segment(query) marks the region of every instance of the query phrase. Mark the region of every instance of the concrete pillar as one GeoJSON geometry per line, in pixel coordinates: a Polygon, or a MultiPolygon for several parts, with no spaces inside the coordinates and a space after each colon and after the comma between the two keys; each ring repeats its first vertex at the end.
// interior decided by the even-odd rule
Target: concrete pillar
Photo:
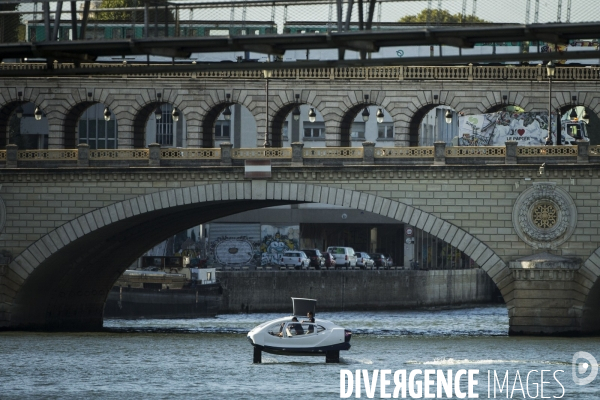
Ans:
{"type": "Polygon", "coordinates": [[[446,143],[442,141],[437,141],[435,142],[434,143],[434,165],[445,165],[445,153],[446,143]]]}
{"type": "Polygon", "coordinates": [[[366,164],[374,164],[374,151],[375,143],[373,142],[366,141],[362,143],[363,147],[363,163],[366,164]]]}
{"type": "Polygon", "coordinates": [[[304,143],[300,142],[293,142],[295,143],[291,143],[292,151],[292,164],[295,165],[303,165],[303,151],[304,143]]]}
{"type": "Polygon", "coordinates": [[[224,142],[220,144],[221,150],[221,165],[226,165],[228,166],[232,165],[232,147],[233,147],[232,143],[228,142],[224,142]]]}
{"type": "Polygon", "coordinates": [[[77,163],[78,167],[88,167],[89,165],[89,145],[87,144],[80,144],[77,146],[78,150],[78,159],[77,163]]]}
{"type": "Polygon", "coordinates": [[[578,151],[577,160],[578,163],[588,163],[589,161],[589,141],[577,140],[578,151]]]}
{"type": "Polygon", "coordinates": [[[506,147],[505,164],[516,164],[517,162],[517,146],[519,144],[515,141],[506,141],[505,144],[506,147]]]}
{"type": "Polygon", "coordinates": [[[6,168],[17,168],[18,146],[14,144],[8,144],[6,147],[6,168]]]}
{"type": "Polygon", "coordinates": [[[160,155],[161,145],[157,143],[153,143],[148,145],[149,151],[149,166],[153,166],[157,167],[160,166],[160,155]]]}

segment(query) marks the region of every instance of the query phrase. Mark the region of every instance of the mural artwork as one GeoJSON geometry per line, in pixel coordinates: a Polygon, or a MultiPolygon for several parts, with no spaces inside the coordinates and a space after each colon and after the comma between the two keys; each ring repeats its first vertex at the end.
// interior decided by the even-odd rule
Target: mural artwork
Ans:
{"type": "Polygon", "coordinates": [[[282,256],[285,251],[299,249],[299,226],[291,226],[279,227],[268,225],[261,225],[261,238],[260,251],[262,255],[261,261],[261,265],[281,265],[282,256]]]}
{"type": "Polygon", "coordinates": [[[261,244],[245,236],[235,237],[229,237],[225,236],[218,238],[210,243],[209,253],[214,264],[225,266],[244,266],[257,265],[260,258],[260,254],[258,250],[261,244]]]}

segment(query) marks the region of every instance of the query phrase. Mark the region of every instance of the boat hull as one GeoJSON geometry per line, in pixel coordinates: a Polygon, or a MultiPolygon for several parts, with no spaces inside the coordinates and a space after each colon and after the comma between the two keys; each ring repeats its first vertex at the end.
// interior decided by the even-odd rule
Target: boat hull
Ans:
{"type": "Polygon", "coordinates": [[[315,347],[295,348],[284,348],[267,346],[253,345],[258,349],[264,352],[277,355],[296,356],[323,356],[330,352],[338,352],[342,350],[350,350],[351,344],[347,342],[337,344],[328,346],[315,347]]]}
{"type": "Polygon", "coordinates": [[[221,288],[218,283],[204,285],[193,288],[158,290],[154,289],[119,287],[114,287],[109,293],[104,310],[104,318],[127,319],[163,319],[213,317],[218,313],[221,302],[221,288]]]}

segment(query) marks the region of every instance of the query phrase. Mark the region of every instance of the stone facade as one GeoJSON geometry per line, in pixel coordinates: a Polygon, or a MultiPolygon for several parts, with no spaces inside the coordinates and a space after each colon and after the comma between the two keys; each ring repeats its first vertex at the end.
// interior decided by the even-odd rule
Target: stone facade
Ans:
{"type": "Polygon", "coordinates": [[[342,206],[386,216],[423,230],[456,247],[477,262],[501,291],[509,311],[512,333],[555,333],[581,330],[583,316],[596,307],[587,303],[587,295],[595,286],[600,275],[600,192],[600,171],[593,165],[550,165],[540,177],[537,165],[423,166],[273,166],[272,180],[245,180],[243,168],[233,166],[184,168],[169,167],[53,169],[49,170],[5,169],[0,173],[1,197],[6,207],[5,226],[0,235],[0,249],[10,252],[15,258],[0,278],[0,327],[77,329],[101,327],[102,309],[107,291],[125,268],[144,251],[166,237],[193,225],[254,208],[298,202],[311,202],[342,206]],[[551,250],[556,255],[581,259],[578,266],[569,276],[558,274],[555,280],[576,282],[580,300],[576,305],[562,307],[563,317],[543,320],[518,321],[527,328],[513,330],[513,316],[522,305],[516,298],[540,299],[533,308],[539,313],[554,308],[541,300],[549,298],[543,284],[530,283],[527,290],[517,285],[523,279],[508,267],[509,262],[541,252],[521,239],[515,229],[513,218],[516,200],[535,184],[553,185],[568,194],[577,209],[577,220],[569,237],[551,250]]]}
{"type": "MultiPolygon", "coordinates": [[[[509,80],[494,80],[483,75],[479,80],[451,79],[451,74],[444,80],[431,79],[428,71],[401,80],[391,75],[385,78],[367,80],[364,76],[330,79],[328,75],[298,79],[270,78],[269,83],[269,109],[266,113],[264,78],[245,79],[222,77],[199,77],[193,74],[174,78],[167,75],[159,78],[131,75],[77,79],[67,77],[61,78],[0,79],[0,130],[6,129],[8,116],[23,102],[33,102],[45,112],[49,126],[49,148],[74,148],[77,128],[75,123],[85,108],[94,103],[103,103],[113,112],[118,122],[118,148],[141,148],[147,120],[159,104],[170,103],[180,111],[187,123],[187,147],[213,147],[214,139],[211,131],[218,116],[228,105],[241,104],[255,117],[257,132],[257,146],[262,146],[266,128],[269,123],[270,141],[281,132],[282,119],[299,103],[312,106],[324,117],[327,146],[339,146],[348,141],[351,122],[366,105],[379,106],[394,122],[395,146],[406,146],[417,141],[418,126],[424,114],[437,105],[445,105],[465,114],[479,114],[508,105],[516,105],[528,111],[544,111],[548,109],[548,84],[536,67],[511,68],[515,71],[531,72],[529,81],[517,74],[509,80]]],[[[564,108],[579,104],[600,116],[600,84],[597,73],[589,80],[557,80],[553,82],[552,108],[564,108]]],[[[495,74],[500,77],[507,67],[495,74]]]]}

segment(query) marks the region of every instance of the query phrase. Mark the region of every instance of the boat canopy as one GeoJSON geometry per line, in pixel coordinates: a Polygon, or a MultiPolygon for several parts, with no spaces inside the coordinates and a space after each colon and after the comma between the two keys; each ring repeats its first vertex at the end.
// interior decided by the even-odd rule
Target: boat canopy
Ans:
{"type": "Polygon", "coordinates": [[[313,299],[299,298],[292,298],[293,306],[293,316],[306,316],[308,312],[312,312],[314,317],[316,314],[316,304],[317,300],[313,299]]]}

